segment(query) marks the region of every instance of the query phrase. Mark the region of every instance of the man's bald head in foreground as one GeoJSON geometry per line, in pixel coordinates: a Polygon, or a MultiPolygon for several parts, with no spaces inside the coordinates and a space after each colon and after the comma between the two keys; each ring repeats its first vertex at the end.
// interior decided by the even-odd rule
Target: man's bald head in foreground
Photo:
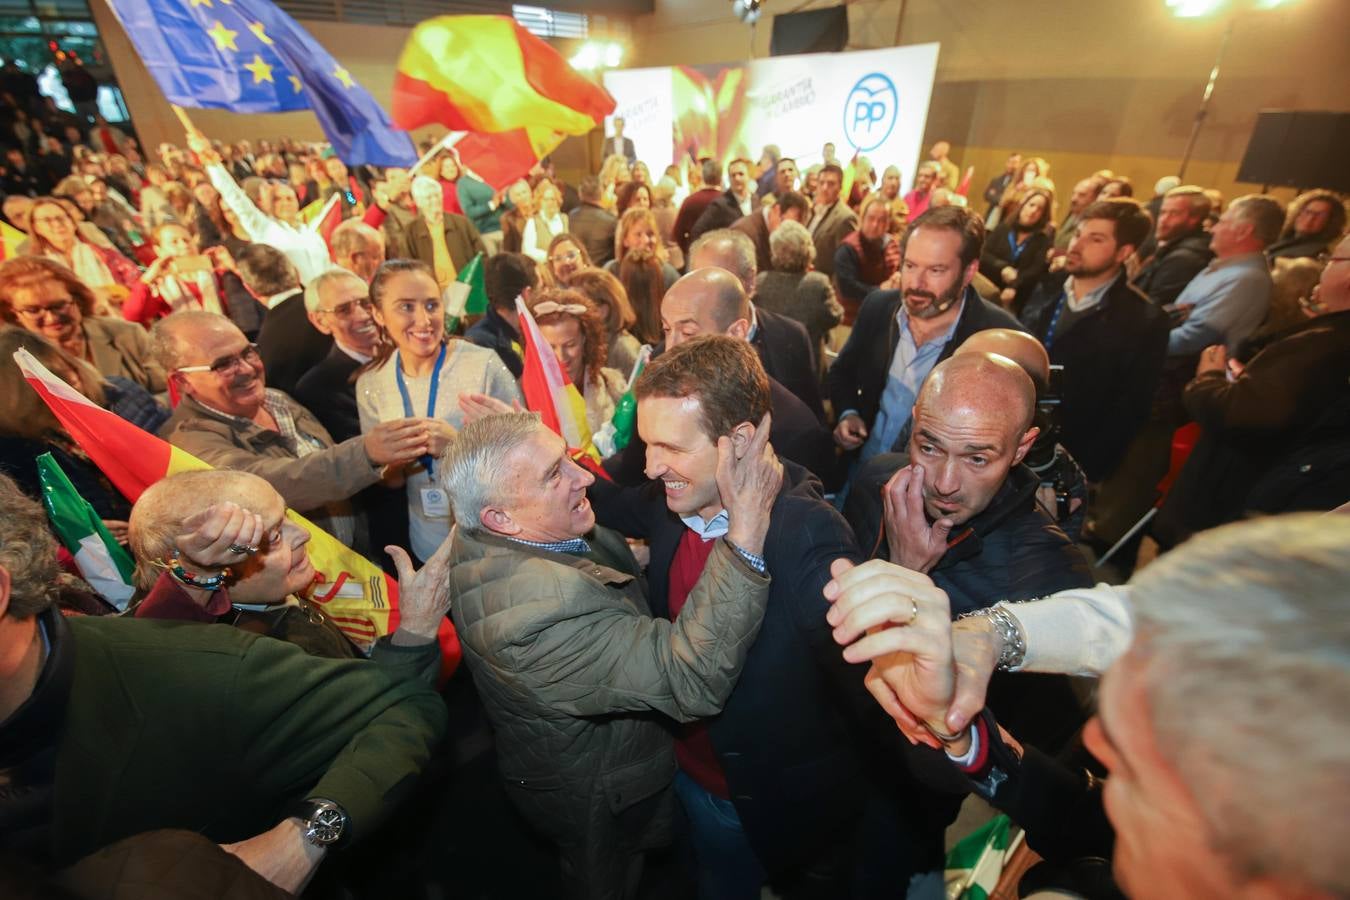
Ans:
{"type": "Polygon", "coordinates": [[[922,479],[925,510],[930,519],[948,519],[959,526],[987,509],[1014,466],[1021,464],[1039,431],[1031,426],[1035,409],[1036,389],[1029,375],[1008,357],[985,353],[967,353],[952,357],[935,367],[923,384],[914,407],[912,433],[909,447],[911,464],[922,479]]]}
{"type": "Polygon", "coordinates": [[[1018,364],[1030,377],[1038,391],[1045,389],[1049,382],[1050,359],[1043,345],[1032,335],[1015,329],[999,328],[978,331],[966,339],[954,352],[954,357],[970,354],[992,354],[1002,356],[1018,364]]]}
{"type": "Polygon", "coordinates": [[[750,310],[749,301],[740,280],[730,272],[720,268],[707,267],[692,271],[678,280],[663,297],[661,312],[666,344],[668,348],[702,335],[723,334],[744,340],[749,332],[750,310]]]}

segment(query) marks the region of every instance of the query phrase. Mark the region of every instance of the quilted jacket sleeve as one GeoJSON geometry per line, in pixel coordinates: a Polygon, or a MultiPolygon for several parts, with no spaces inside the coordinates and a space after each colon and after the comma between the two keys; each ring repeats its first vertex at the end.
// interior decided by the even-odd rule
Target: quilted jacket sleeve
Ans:
{"type": "MultiPolygon", "coordinates": [[[[556,598],[542,598],[541,608],[557,610],[556,614],[538,616],[518,635],[506,657],[519,676],[525,693],[546,697],[551,708],[577,717],[654,710],[684,722],[717,714],[736,683],[749,648],[760,628],[769,592],[769,581],[744,565],[724,541],[719,541],[679,617],[673,622],[649,616],[616,599],[612,590],[593,587],[590,582],[576,590],[571,580],[556,580],[546,586],[559,594],[556,598]]],[[[517,578],[539,583],[526,565],[517,578]]]]}

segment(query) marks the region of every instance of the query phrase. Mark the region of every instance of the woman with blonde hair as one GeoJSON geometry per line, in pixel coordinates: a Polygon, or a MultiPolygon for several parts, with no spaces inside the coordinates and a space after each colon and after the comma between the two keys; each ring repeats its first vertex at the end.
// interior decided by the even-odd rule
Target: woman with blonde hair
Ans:
{"type": "Polygon", "coordinates": [[[684,268],[683,252],[674,238],[674,227],[678,214],[678,205],[675,200],[678,185],[670,176],[663,176],[651,189],[652,211],[656,219],[662,243],[667,253],[667,261],[678,271],[684,268]]]}
{"type": "Polygon", "coordinates": [[[614,212],[616,208],[616,193],[619,186],[631,180],[631,169],[626,158],[620,154],[614,154],[603,161],[598,177],[602,193],[601,200],[601,205],[609,211],[614,212]]]}
{"type": "Polygon", "coordinates": [[[561,211],[562,193],[556,184],[547,179],[542,179],[535,187],[533,197],[536,212],[525,224],[522,237],[522,252],[538,263],[548,262],[549,249],[556,238],[569,232],[569,217],[561,211]]]}
{"type": "Polygon", "coordinates": [[[594,268],[585,268],[571,277],[570,287],[584,294],[595,306],[604,320],[608,337],[608,365],[626,375],[631,372],[643,345],[630,331],[636,323],[636,316],[621,282],[610,272],[594,268]]]}
{"type": "Polygon", "coordinates": [[[656,261],[660,269],[664,284],[664,290],[669,290],[680,275],[668,262],[655,215],[650,209],[635,207],[625,212],[619,221],[615,235],[615,258],[605,265],[605,270],[617,274],[624,259],[632,254],[644,259],[650,257],[656,261]]]}
{"type": "Polygon", "coordinates": [[[533,292],[527,303],[541,333],[552,349],[559,363],[583,397],[588,425],[593,435],[613,418],[617,402],[622,397],[626,387],[624,374],[606,366],[608,342],[603,318],[587,296],[576,290],[555,288],[533,292]]]}
{"type": "Polygon", "coordinates": [[[541,267],[541,277],[547,286],[564,287],[570,286],[571,278],[580,271],[593,265],[588,253],[581,241],[569,233],[556,235],[549,243],[546,261],[541,267]]]}
{"type": "Polygon", "coordinates": [[[30,254],[56,262],[73,273],[97,297],[96,307],[104,304],[119,309],[140,277],[140,271],[134,263],[115,249],[101,247],[85,240],[79,231],[75,220],[62,202],[53,197],[40,197],[32,204],[29,214],[30,254]]]}

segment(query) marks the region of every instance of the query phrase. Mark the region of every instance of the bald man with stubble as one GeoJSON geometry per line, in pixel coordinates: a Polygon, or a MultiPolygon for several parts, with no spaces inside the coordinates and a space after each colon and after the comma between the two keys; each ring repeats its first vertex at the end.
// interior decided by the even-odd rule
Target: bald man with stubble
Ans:
{"type": "MultiPolygon", "coordinates": [[[[1041,480],[1024,462],[1041,430],[1035,425],[1036,387],[1028,372],[1006,355],[966,351],[937,365],[922,385],[913,408],[913,426],[906,455],[897,455],[899,466],[882,489],[884,534],[858,532],[863,547],[878,546],[875,555],[927,575],[949,596],[953,617],[989,607],[997,602],[1025,600],[1094,583],[1086,560],[1036,499],[1041,480]]],[[[1030,743],[1053,753],[1078,730],[1085,719],[1066,678],[1020,675],[991,687],[992,707],[1019,720],[1030,743]]],[[[1006,339],[998,346],[1021,357],[1031,350],[1006,339]]],[[[861,483],[855,483],[855,492],[868,489],[861,483]]]]}

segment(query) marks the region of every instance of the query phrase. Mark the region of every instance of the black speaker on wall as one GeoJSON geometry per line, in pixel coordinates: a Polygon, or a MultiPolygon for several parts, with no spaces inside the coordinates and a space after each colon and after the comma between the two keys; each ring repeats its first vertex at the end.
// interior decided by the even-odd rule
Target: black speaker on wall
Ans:
{"type": "Polygon", "coordinates": [[[842,6],[786,14],[774,15],[770,51],[772,56],[841,51],[847,46],[849,34],[847,7],[842,6]]]}
{"type": "Polygon", "coordinates": [[[1340,192],[1350,192],[1350,168],[1345,162],[1350,146],[1350,112],[1268,110],[1260,112],[1237,175],[1239,182],[1298,188],[1325,188],[1340,192]]]}

